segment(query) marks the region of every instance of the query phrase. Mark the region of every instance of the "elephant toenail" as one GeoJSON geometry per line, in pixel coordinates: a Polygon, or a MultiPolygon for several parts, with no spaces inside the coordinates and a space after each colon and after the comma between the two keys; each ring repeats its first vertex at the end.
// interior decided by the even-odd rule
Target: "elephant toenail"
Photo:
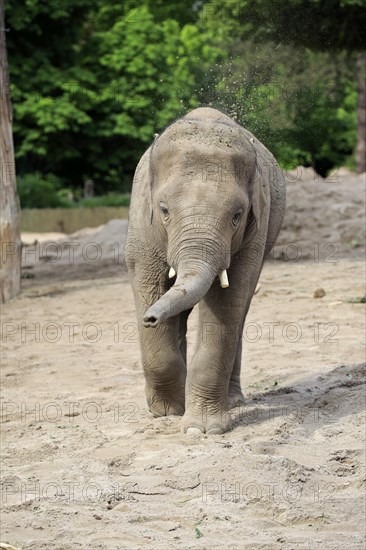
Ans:
{"type": "Polygon", "coordinates": [[[194,427],[188,427],[186,431],[187,435],[202,435],[203,433],[203,432],[200,428],[194,427]]]}
{"type": "Polygon", "coordinates": [[[210,435],[220,435],[224,433],[224,430],[218,427],[213,427],[209,429],[207,433],[210,435]]]}

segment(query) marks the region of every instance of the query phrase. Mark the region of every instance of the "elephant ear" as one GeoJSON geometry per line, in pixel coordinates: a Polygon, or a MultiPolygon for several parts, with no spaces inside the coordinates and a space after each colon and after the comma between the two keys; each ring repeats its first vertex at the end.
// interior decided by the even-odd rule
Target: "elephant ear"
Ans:
{"type": "Polygon", "coordinates": [[[154,140],[150,148],[149,157],[149,167],[148,171],[149,175],[149,188],[148,192],[149,196],[150,221],[150,224],[152,224],[153,216],[153,202],[154,180],[154,175],[153,156],[154,148],[156,144],[157,139],[160,135],[156,133],[155,135],[154,133],[154,140]]]}
{"type": "Polygon", "coordinates": [[[255,154],[255,170],[253,175],[250,189],[251,189],[250,197],[251,201],[251,212],[255,222],[257,230],[259,230],[262,215],[265,210],[265,207],[267,203],[267,192],[266,188],[269,183],[269,173],[270,167],[263,157],[259,148],[260,146],[258,142],[255,138],[251,138],[250,141],[253,147],[255,154]]]}

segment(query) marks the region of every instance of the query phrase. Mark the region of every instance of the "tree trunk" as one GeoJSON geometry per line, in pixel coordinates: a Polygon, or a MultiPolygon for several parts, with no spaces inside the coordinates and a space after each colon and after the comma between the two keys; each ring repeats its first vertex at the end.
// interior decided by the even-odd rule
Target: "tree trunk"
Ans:
{"type": "Polygon", "coordinates": [[[356,158],[356,173],[362,173],[366,171],[366,52],[359,52],[357,55],[357,61],[356,65],[357,69],[357,142],[355,154],[356,158]]]}
{"type": "Polygon", "coordinates": [[[12,128],[12,112],[10,98],[5,35],[4,8],[2,0],[0,0],[0,239],[1,243],[0,250],[0,276],[1,302],[6,302],[20,293],[21,255],[19,200],[17,196],[12,128]]]}

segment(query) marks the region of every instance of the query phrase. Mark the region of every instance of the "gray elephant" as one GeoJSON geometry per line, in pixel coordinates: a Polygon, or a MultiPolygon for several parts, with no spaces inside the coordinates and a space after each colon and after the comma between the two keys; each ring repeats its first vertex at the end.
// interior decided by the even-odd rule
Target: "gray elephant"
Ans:
{"type": "Polygon", "coordinates": [[[133,182],[126,253],[126,260],[134,293],[148,406],[154,416],[181,415],[183,431],[190,433],[222,434],[230,428],[230,415],[227,411],[244,400],[240,384],[243,326],[265,258],[276,240],[284,217],[285,201],[285,183],[281,172],[273,156],[253,135],[218,110],[199,107],[170,125],[153,143],[140,160],[133,182]],[[187,371],[186,360],[186,339],[187,319],[194,306],[199,303],[198,337],[194,357],[187,371]]]}

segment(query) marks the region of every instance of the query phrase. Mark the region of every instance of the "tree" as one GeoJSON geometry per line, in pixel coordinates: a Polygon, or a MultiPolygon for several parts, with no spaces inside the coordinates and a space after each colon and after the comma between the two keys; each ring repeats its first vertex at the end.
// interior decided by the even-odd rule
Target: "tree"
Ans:
{"type": "Polygon", "coordinates": [[[357,142],[355,154],[356,156],[356,170],[358,173],[362,173],[366,171],[366,52],[359,52],[357,56],[357,135],[357,142]]]}
{"type": "Polygon", "coordinates": [[[352,81],[352,71],[347,68],[346,57],[343,53],[336,58],[327,52],[314,52],[304,48],[295,48],[283,45],[279,49],[274,42],[259,43],[249,40],[229,44],[229,59],[218,68],[216,77],[215,96],[211,92],[211,100],[216,107],[220,108],[236,119],[256,135],[273,153],[283,168],[292,168],[301,164],[305,166],[311,165],[321,175],[325,177],[331,168],[348,161],[353,151],[355,139],[355,92],[352,81]]]}
{"type": "Polygon", "coordinates": [[[261,41],[274,41],[277,45],[286,44],[304,47],[317,51],[338,52],[344,50],[352,53],[359,52],[357,64],[357,126],[356,166],[358,172],[366,171],[365,146],[365,115],[366,93],[364,82],[366,38],[364,30],[366,26],[366,0],[289,0],[285,3],[281,0],[239,0],[232,3],[225,0],[212,0],[212,13],[211,18],[216,21],[220,19],[225,21],[228,28],[238,36],[261,41]]]}
{"type": "Polygon", "coordinates": [[[21,251],[19,220],[19,201],[17,195],[12,130],[12,111],[9,93],[9,85],[7,63],[5,31],[6,33],[4,17],[3,5],[1,1],[0,6],[0,186],[1,190],[0,205],[1,210],[0,229],[1,242],[0,261],[1,302],[6,302],[20,293],[21,251]]]}
{"type": "Polygon", "coordinates": [[[111,0],[84,0],[39,2],[35,0],[13,0],[7,7],[9,32],[8,49],[14,111],[14,134],[18,173],[22,175],[40,173],[44,175],[53,174],[61,179],[64,186],[83,188],[84,180],[91,178],[95,183],[97,193],[130,190],[132,175],[139,158],[149,142],[166,124],[186,110],[198,104],[196,91],[198,79],[206,64],[213,62],[218,51],[207,43],[206,38],[191,21],[195,12],[189,2],[175,9],[161,0],[157,2],[150,0],[118,2],[111,0]]]}

